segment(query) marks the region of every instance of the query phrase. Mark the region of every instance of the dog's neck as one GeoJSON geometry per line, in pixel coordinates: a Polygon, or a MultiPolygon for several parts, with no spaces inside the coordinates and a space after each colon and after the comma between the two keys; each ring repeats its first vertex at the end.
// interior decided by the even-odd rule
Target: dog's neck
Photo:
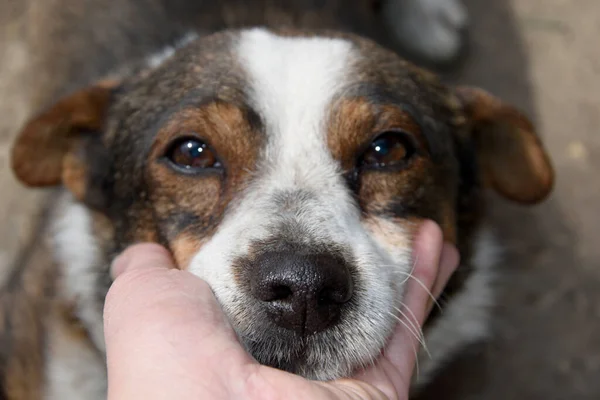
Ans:
{"type": "Polygon", "coordinates": [[[85,206],[74,201],[71,195],[65,192],[58,202],[58,208],[50,230],[52,238],[55,258],[60,267],[61,273],[61,284],[65,301],[72,301],[74,305],[74,312],[88,332],[90,338],[94,345],[99,351],[104,352],[105,348],[103,334],[103,300],[107,286],[100,283],[109,281],[109,262],[101,252],[99,243],[93,232],[91,213],[85,206]]]}

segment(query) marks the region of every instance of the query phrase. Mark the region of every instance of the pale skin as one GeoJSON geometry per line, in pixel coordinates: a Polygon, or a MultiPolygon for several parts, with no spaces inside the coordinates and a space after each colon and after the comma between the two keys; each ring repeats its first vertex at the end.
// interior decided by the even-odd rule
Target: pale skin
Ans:
{"type": "MultiPolygon", "coordinates": [[[[106,299],[104,322],[108,365],[108,396],[109,400],[138,399],[156,400],[161,399],[257,399],[378,400],[408,400],[409,383],[415,370],[415,350],[419,345],[418,341],[406,328],[399,325],[390,341],[375,364],[352,377],[331,382],[315,382],[275,369],[258,364],[241,346],[207,283],[187,272],[176,269],[167,251],[156,244],[138,244],[126,250],[113,265],[112,273],[115,279],[106,299]]],[[[421,325],[434,304],[425,288],[437,297],[459,263],[458,251],[452,245],[443,242],[441,230],[434,222],[426,221],[420,228],[415,239],[413,249],[416,262],[413,273],[423,286],[414,279],[407,280],[404,302],[421,325]]]]}

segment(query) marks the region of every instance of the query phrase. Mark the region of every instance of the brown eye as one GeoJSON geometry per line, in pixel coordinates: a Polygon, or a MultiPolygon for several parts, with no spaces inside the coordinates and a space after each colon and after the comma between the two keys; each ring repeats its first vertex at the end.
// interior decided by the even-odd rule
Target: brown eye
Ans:
{"type": "Polygon", "coordinates": [[[389,131],[381,134],[371,143],[369,147],[362,156],[360,160],[360,166],[378,168],[401,166],[413,155],[416,149],[411,138],[407,133],[400,131],[389,131]]]}
{"type": "Polygon", "coordinates": [[[216,157],[213,151],[209,148],[207,144],[200,140],[193,138],[188,138],[176,141],[167,154],[167,158],[174,164],[179,167],[188,170],[194,170],[212,168],[220,168],[221,164],[216,157]]]}

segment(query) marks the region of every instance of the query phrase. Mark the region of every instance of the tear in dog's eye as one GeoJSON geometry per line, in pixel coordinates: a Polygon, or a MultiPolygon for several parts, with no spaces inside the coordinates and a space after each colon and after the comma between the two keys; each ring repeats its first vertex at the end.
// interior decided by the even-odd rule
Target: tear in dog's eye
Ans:
{"type": "Polygon", "coordinates": [[[207,144],[200,140],[193,138],[186,138],[177,141],[172,145],[166,156],[172,163],[181,168],[192,170],[212,168],[220,168],[221,165],[213,151],[209,147],[207,144]]]}
{"type": "Polygon", "coordinates": [[[409,134],[402,131],[389,131],[381,134],[375,138],[360,159],[359,165],[365,167],[380,168],[401,166],[412,157],[416,149],[413,141],[409,134]]]}

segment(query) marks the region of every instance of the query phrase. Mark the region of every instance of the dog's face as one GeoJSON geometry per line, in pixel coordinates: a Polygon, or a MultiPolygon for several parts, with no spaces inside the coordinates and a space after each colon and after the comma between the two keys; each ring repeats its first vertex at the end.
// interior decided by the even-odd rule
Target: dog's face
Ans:
{"type": "Polygon", "coordinates": [[[209,282],[245,346],[258,361],[316,379],[340,378],[377,357],[395,324],[405,282],[412,271],[411,240],[419,221],[427,217],[439,222],[447,239],[458,243],[468,229],[463,222],[467,208],[477,206],[479,181],[492,186],[509,198],[526,203],[543,199],[552,185],[552,172],[545,154],[525,117],[488,95],[475,89],[450,90],[432,77],[372,43],[351,36],[323,37],[279,35],[261,30],[222,33],[194,41],[158,63],[117,84],[104,82],[65,98],[27,125],[14,148],[13,166],[19,178],[33,186],[63,184],[93,213],[99,243],[108,259],[135,241],[156,241],[170,248],[178,266],[209,282]]]}

